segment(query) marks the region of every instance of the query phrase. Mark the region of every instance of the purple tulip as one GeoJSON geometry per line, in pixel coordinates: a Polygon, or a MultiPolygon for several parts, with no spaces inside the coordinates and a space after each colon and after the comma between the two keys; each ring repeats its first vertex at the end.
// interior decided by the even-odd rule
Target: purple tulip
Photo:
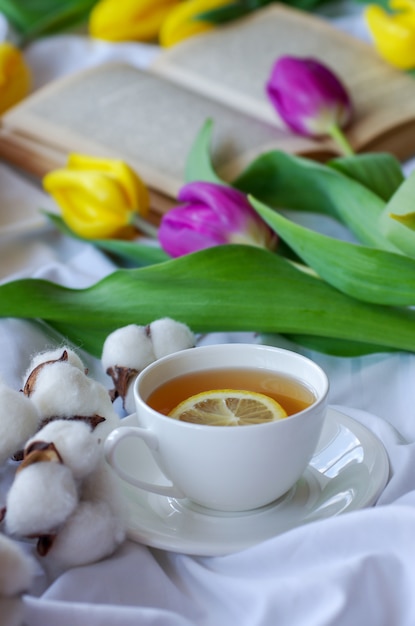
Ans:
{"type": "Polygon", "coordinates": [[[266,87],[267,94],[282,120],[296,133],[308,136],[315,137],[331,134],[333,127],[344,128],[350,120],[352,115],[352,106],[350,98],[345,88],[335,74],[320,62],[311,58],[298,58],[290,56],[283,56],[276,61],[272,69],[270,77],[266,87]]]}
{"type": "Polygon", "coordinates": [[[162,218],[158,234],[159,240],[162,247],[170,256],[176,257],[214,246],[232,243],[247,244],[272,249],[276,246],[277,237],[250,205],[245,195],[233,188],[206,182],[192,182],[181,188],[177,199],[184,204],[171,209],[162,218]]]}

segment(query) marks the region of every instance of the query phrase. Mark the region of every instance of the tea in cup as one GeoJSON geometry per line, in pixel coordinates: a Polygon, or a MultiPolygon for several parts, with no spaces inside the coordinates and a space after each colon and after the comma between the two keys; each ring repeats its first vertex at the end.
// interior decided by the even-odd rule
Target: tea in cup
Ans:
{"type": "Polygon", "coordinates": [[[289,350],[257,344],[219,344],[183,350],[157,360],[142,371],[135,382],[134,391],[136,425],[116,428],[105,441],[105,453],[107,460],[120,477],[139,488],[173,498],[186,498],[201,506],[220,511],[240,512],[258,508],[269,504],[287,492],[300,478],[311,458],[318,442],[326,414],[329,384],[325,372],[310,359],[289,350]],[[116,452],[122,452],[121,441],[138,437],[146,444],[168,482],[159,484],[146,481],[139,474],[139,462],[136,473],[124,471],[116,452]]]}

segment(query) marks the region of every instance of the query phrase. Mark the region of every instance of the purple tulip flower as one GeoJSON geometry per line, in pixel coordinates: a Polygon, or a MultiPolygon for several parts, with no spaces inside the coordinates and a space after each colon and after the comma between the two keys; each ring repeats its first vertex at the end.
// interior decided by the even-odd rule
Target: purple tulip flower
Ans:
{"type": "Polygon", "coordinates": [[[296,133],[312,137],[319,137],[325,135],[333,135],[333,129],[344,128],[352,118],[352,104],[347,91],[341,82],[334,73],[320,62],[311,58],[298,58],[290,56],[283,56],[276,61],[272,69],[266,88],[269,99],[286,125],[296,133]]]}
{"type": "Polygon", "coordinates": [[[206,182],[192,182],[181,188],[177,199],[184,204],[171,209],[163,217],[159,228],[158,237],[162,247],[171,257],[177,257],[213,246],[235,243],[246,244],[272,249],[276,247],[277,237],[250,205],[245,195],[233,188],[206,182]]]}

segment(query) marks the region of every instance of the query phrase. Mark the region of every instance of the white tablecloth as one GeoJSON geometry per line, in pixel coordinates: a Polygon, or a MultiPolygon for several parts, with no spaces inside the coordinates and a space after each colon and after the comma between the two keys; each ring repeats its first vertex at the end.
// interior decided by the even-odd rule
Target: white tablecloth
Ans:
{"type": "MultiPolygon", "coordinates": [[[[331,382],[330,404],[342,407],[376,434],[385,445],[391,464],[391,477],[375,506],[312,523],[286,532],[239,553],[221,557],[195,557],[147,547],[127,540],[111,558],[57,575],[45,571],[40,560],[33,588],[23,597],[25,626],[151,626],[275,626],[413,626],[415,622],[415,541],[415,356],[407,354],[383,354],[350,359],[307,353],[327,370],[331,382]]],[[[27,232],[19,231],[0,240],[0,281],[22,276],[44,277],[74,287],[86,286],[114,269],[108,259],[93,248],[65,238],[46,225],[38,224],[27,232]]],[[[144,66],[157,51],[155,47],[132,44],[115,46],[94,43],[80,36],[61,36],[33,44],[27,53],[37,87],[65,72],[116,57],[144,66]]],[[[0,321],[0,375],[12,386],[18,388],[31,355],[60,341],[39,325],[22,320],[4,319],[0,321]]],[[[34,214],[39,206],[50,207],[50,199],[6,166],[0,165],[0,209],[12,200],[34,214]]],[[[359,7],[337,23],[340,27],[367,37],[359,7]]],[[[217,335],[208,337],[209,342],[255,340],[250,335],[217,335]]],[[[108,383],[98,361],[83,355],[92,375],[108,383]]],[[[3,497],[7,488],[6,471],[0,474],[3,497]]]]}

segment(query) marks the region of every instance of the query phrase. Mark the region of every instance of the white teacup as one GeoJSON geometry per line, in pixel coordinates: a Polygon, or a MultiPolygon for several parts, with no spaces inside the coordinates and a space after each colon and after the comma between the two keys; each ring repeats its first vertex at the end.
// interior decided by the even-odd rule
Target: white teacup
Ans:
{"type": "Polygon", "coordinates": [[[267,505],[286,493],[302,475],[313,454],[320,436],[326,413],[329,384],[326,374],[316,363],[297,353],[275,347],[253,344],[222,344],[187,349],[161,358],[144,369],[137,378],[134,388],[137,426],[118,427],[110,434],[105,443],[106,459],[120,477],[139,488],[159,494],[176,498],[187,498],[202,506],[221,511],[246,511],[267,505]],[[297,413],[280,420],[247,426],[217,426],[196,424],[173,419],[151,408],[147,402],[152,392],[166,381],[194,371],[210,370],[216,368],[252,368],[275,372],[296,379],[312,390],[315,399],[311,405],[297,413]],[[116,451],[121,441],[132,437],[140,438],[148,446],[158,466],[171,484],[155,484],[145,481],[142,476],[127,473],[117,459],[116,451]]]}

